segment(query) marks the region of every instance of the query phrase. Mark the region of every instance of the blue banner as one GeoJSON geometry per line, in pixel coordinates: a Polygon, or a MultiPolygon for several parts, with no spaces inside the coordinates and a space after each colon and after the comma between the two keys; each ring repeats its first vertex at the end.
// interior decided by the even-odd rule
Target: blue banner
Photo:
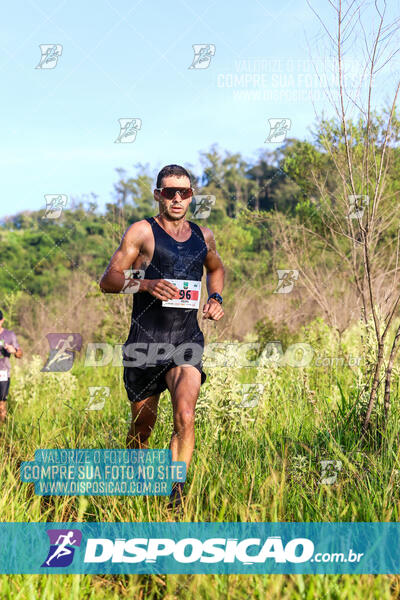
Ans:
{"type": "Polygon", "coordinates": [[[175,522],[151,523],[0,523],[0,573],[5,574],[19,573],[44,574],[55,573],[100,574],[166,573],[173,574],[275,574],[400,574],[400,523],[179,523],[175,522]]]}
{"type": "Polygon", "coordinates": [[[21,482],[35,482],[35,494],[48,496],[73,495],[154,495],[166,496],[171,493],[173,482],[181,482],[186,480],[186,463],[182,461],[172,461],[172,450],[158,449],[128,450],[124,449],[40,449],[35,452],[35,460],[21,463],[20,470],[21,482]]]}

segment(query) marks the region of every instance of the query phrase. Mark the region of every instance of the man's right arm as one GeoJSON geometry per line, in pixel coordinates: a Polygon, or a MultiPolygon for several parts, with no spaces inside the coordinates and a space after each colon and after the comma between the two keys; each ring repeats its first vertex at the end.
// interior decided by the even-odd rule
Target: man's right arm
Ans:
{"type": "MultiPolygon", "coordinates": [[[[146,222],[140,221],[131,225],[126,231],[122,239],[119,247],[112,257],[99,283],[101,290],[108,293],[120,293],[126,282],[124,271],[130,269],[136,260],[145,241],[146,233],[146,222]]],[[[166,300],[179,297],[179,290],[171,283],[162,279],[158,279],[150,280],[143,279],[137,280],[140,284],[139,291],[146,291],[155,297],[161,300],[166,300]]]]}
{"type": "Polygon", "coordinates": [[[142,223],[138,222],[130,226],[126,231],[121,241],[120,245],[112,257],[100,281],[100,287],[103,292],[114,293],[118,293],[123,289],[125,282],[125,277],[124,270],[130,269],[132,265],[137,258],[144,238],[144,228],[142,223]]]}

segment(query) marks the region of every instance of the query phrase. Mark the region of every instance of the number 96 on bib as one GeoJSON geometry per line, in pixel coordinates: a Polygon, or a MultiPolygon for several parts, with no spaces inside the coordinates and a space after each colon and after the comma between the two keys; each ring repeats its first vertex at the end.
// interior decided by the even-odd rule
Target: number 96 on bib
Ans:
{"type": "Polygon", "coordinates": [[[201,281],[193,280],[182,280],[166,279],[179,289],[179,298],[165,301],[162,301],[162,307],[168,307],[198,309],[199,307],[201,288],[201,281]]]}

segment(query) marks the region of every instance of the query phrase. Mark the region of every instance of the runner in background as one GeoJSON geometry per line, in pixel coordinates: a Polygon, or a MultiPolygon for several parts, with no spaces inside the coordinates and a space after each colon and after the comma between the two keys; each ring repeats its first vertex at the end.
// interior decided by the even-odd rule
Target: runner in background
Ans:
{"type": "Polygon", "coordinates": [[[10,373],[11,369],[10,356],[13,355],[17,358],[22,358],[22,351],[18,344],[16,336],[13,331],[3,328],[4,318],[2,311],[0,309],[0,422],[4,422],[7,414],[7,399],[10,383],[10,373]]]}

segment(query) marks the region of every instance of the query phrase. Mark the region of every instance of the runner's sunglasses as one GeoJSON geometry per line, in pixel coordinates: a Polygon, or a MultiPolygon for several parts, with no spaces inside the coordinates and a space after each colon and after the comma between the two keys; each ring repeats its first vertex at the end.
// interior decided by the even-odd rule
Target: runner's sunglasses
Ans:
{"type": "Polygon", "coordinates": [[[174,198],[176,193],[178,193],[182,199],[187,199],[193,195],[193,190],[191,187],[187,188],[173,187],[165,187],[161,188],[156,188],[164,198],[171,200],[174,198]]]}

